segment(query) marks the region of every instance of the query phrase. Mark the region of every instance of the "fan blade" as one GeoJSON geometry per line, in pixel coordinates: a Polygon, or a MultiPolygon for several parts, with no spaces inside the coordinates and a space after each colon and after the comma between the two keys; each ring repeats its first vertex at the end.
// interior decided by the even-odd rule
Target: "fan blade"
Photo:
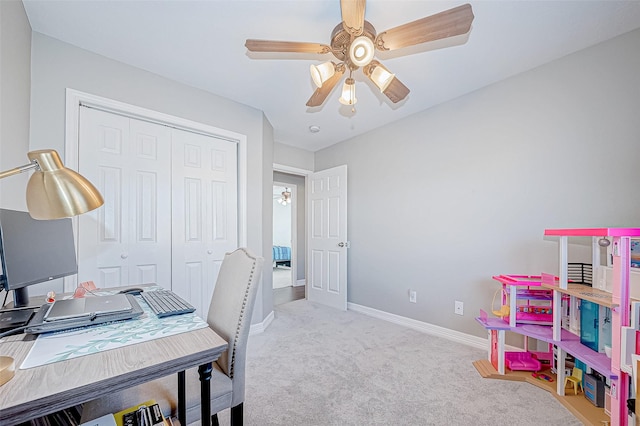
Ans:
{"type": "Polygon", "coordinates": [[[395,76],[389,85],[383,92],[393,103],[397,103],[403,100],[409,93],[410,89],[406,86],[395,76]]]}
{"type": "Polygon", "coordinates": [[[312,107],[321,106],[329,94],[330,94],[341,79],[344,73],[344,68],[336,69],[334,74],[331,78],[324,82],[322,86],[316,90],[307,102],[305,106],[312,107]]]}
{"type": "Polygon", "coordinates": [[[331,52],[331,47],[327,45],[316,43],[299,42],[279,41],[265,40],[247,39],[245,45],[248,50],[252,52],[281,52],[304,53],[326,54],[331,52]]]}
{"type": "Polygon", "coordinates": [[[396,27],[381,33],[376,38],[376,47],[380,50],[392,50],[463,34],[469,32],[474,17],[470,3],[396,27]]]}
{"type": "Polygon", "coordinates": [[[377,60],[374,60],[362,70],[364,73],[394,104],[404,99],[410,91],[399,79],[377,60]]]}
{"type": "Polygon", "coordinates": [[[363,33],[364,25],[365,6],[366,2],[365,0],[341,0],[340,4],[341,6],[341,12],[344,29],[350,34],[357,37],[363,33]]]}

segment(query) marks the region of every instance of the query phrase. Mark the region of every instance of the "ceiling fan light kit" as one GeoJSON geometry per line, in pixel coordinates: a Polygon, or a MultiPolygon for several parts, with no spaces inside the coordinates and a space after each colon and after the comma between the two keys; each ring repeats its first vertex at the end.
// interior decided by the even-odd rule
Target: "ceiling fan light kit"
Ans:
{"type": "Polygon", "coordinates": [[[285,206],[291,203],[291,195],[292,195],[288,188],[284,188],[286,189],[281,193],[281,197],[278,199],[278,203],[284,206],[285,206]]]}
{"type": "Polygon", "coordinates": [[[339,102],[344,105],[354,105],[357,101],[355,94],[355,80],[350,77],[346,79],[342,89],[342,93],[340,99],[339,97],[339,102]]]}
{"type": "Polygon", "coordinates": [[[470,4],[460,6],[398,26],[377,34],[373,25],[364,19],[366,0],[340,0],[342,21],[332,31],[330,44],[247,39],[245,45],[250,52],[279,52],[325,54],[331,53],[340,63],[330,61],[317,65],[311,65],[310,70],[312,79],[317,88],[305,105],[312,107],[321,106],[340,81],[348,67],[349,75],[344,84],[339,102],[346,105],[356,104],[355,91],[355,80],[351,77],[352,72],[362,68],[364,73],[392,103],[397,103],[406,98],[410,91],[391,71],[374,58],[375,50],[385,51],[398,49],[469,33],[474,17],[470,4]]]}
{"type": "Polygon", "coordinates": [[[361,67],[365,66],[369,64],[373,58],[374,54],[374,44],[372,40],[367,36],[363,35],[353,40],[349,48],[349,59],[352,64],[357,67],[361,67]]]}
{"type": "Polygon", "coordinates": [[[379,88],[383,94],[395,78],[395,74],[391,73],[387,68],[377,61],[372,61],[369,65],[364,68],[363,71],[372,82],[379,88]]]}
{"type": "Polygon", "coordinates": [[[317,87],[319,88],[329,79],[335,74],[336,64],[330,61],[329,61],[319,65],[310,65],[310,72],[312,79],[317,87]]]}

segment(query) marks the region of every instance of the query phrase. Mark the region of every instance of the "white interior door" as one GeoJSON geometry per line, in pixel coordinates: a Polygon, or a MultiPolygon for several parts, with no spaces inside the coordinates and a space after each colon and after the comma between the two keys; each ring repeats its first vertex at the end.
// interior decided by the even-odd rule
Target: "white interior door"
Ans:
{"type": "Polygon", "coordinates": [[[308,207],[307,211],[308,219],[308,273],[307,296],[310,301],[320,303],[343,310],[347,308],[347,249],[349,245],[347,238],[347,166],[345,165],[311,174],[308,181],[308,207]]]}
{"type": "Polygon", "coordinates": [[[79,216],[78,271],[78,282],[92,280],[100,288],[131,284],[154,283],[171,288],[171,218],[168,213],[171,205],[170,182],[170,128],[88,108],[80,108],[80,118],[79,171],[99,188],[105,200],[104,206],[87,214],[79,216]]]}
{"type": "Polygon", "coordinates": [[[192,303],[201,317],[206,317],[215,283],[224,254],[238,247],[237,220],[237,155],[236,144],[225,140],[174,129],[172,133],[173,147],[173,193],[172,214],[174,219],[173,238],[172,271],[173,291],[192,303]]]}

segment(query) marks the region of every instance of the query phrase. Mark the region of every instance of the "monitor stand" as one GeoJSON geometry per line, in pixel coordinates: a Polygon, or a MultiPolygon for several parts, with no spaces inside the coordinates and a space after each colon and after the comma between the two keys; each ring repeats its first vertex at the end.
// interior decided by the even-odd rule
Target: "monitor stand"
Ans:
{"type": "Polygon", "coordinates": [[[29,306],[29,298],[28,291],[27,287],[21,287],[23,288],[14,289],[14,307],[25,307],[29,306]]]}

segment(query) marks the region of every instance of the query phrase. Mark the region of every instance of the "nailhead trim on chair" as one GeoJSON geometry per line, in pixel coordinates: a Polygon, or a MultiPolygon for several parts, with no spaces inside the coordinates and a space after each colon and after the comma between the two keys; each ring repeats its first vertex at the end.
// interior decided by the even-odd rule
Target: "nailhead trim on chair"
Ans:
{"type": "Polygon", "coordinates": [[[257,259],[251,256],[243,249],[242,249],[248,257],[250,257],[254,261],[248,282],[247,289],[246,287],[240,318],[236,332],[232,353],[230,364],[229,373],[229,377],[233,379],[237,343],[239,336],[241,328],[245,320],[245,314],[247,301],[253,277],[254,277],[256,262],[257,259]]]}

